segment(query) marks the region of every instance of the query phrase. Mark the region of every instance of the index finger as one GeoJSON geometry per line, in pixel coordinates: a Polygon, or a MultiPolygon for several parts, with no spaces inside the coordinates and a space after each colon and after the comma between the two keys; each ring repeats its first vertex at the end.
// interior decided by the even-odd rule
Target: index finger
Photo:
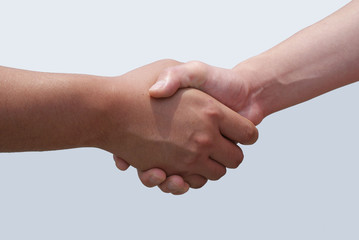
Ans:
{"type": "Polygon", "coordinates": [[[232,141],[247,145],[252,144],[256,142],[258,138],[258,131],[254,124],[249,120],[242,116],[236,112],[223,105],[222,104],[223,115],[219,122],[219,126],[221,134],[225,137],[232,141]]]}

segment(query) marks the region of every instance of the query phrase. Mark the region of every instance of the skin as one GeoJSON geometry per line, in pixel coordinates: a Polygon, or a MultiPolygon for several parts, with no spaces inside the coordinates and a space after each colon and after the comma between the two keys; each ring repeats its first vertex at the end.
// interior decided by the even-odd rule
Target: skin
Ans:
{"type": "MultiPolygon", "coordinates": [[[[175,93],[180,88],[190,87],[199,89],[209,94],[235,111],[248,118],[257,125],[267,116],[273,113],[308,100],[335,89],[359,81],[359,0],[354,0],[333,14],[319,22],[299,32],[273,48],[259,55],[240,63],[232,69],[226,69],[215,67],[199,62],[190,62],[182,65],[169,68],[162,72],[156,84],[149,91],[152,96],[157,98],[168,97],[175,93]]],[[[177,176],[175,184],[171,183],[173,178],[161,179],[165,181],[151,182],[152,185],[158,184],[162,190],[178,192],[186,183],[177,176]]],[[[140,172],[139,175],[143,182],[148,186],[150,175],[157,176],[161,174],[159,169],[144,172],[140,172]]],[[[122,159],[117,159],[125,168],[127,163],[122,159]]]]}
{"type": "Polygon", "coordinates": [[[103,77],[84,75],[43,73],[0,67],[0,152],[41,151],[85,147],[96,147],[107,151],[126,159],[128,163],[142,171],[154,168],[162,169],[166,172],[164,177],[174,175],[181,181],[185,180],[187,185],[180,192],[184,191],[190,187],[201,187],[208,179],[217,180],[225,174],[227,168],[237,168],[244,156],[241,150],[234,142],[240,142],[244,144],[254,143],[259,135],[253,124],[207,94],[195,89],[181,90],[169,99],[154,99],[149,96],[148,89],[157,79],[161,71],[169,67],[175,66],[180,63],[170,60],[162,60],[137,69],[118,77],[103,77]]]}

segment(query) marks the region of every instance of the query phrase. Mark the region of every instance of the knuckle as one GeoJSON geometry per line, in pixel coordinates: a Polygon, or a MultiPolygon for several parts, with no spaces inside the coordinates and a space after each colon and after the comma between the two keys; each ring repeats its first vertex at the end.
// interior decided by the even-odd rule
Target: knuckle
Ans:
{"type": "Polygon", "coordinates": [[[206,149],[210,149],[213,145],[213,138],[210,136],[206,134],[199,134],[194,138],[196,153],[198,154],[202,152],[206,149]]]}
{"type": "Polygon", "coordinates": [[[205,73],[207,68],[207,65],[205,63],[198,61],[190,61],[186,64],[192,69],[196,71],[201,73],[205,73]]]}
{"type": "Polygon", "coordinates": [[[187,74],[187,78],[188,84],[186,85],[190,85],[190,86],[199,88],[203,83],[205,81],[205,77],[207,73],[208,69],[208,65],[205,64],[199,61],[191,61],[187,63],[186,64],[187,74]]]}
{"type": "Polygon", "coordinates": [[[208,99],[208,103],[207,104],[204,108],[203,110],[206,116],[210,118],[211,119],[220,119],[222,115],[222,113],[218,107],[213,99],[208,99]]]}

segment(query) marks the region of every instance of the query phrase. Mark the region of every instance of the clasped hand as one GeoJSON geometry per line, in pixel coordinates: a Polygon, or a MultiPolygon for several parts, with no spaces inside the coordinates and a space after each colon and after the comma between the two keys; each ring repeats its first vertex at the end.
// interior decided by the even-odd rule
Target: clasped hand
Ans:
{"type": "Polygon", "coordinates": [[[144,184],[151,187],[160,183],[167,179],[160,187],[164,192],[171,192],[175,194],[181,194],[188,190],[188,187],[197,188],[201,187],[209,180],[219,180],[226,172],[226,168],[236,168],[243,161],[243,153],[237,143],[246,144],[252,144],[257,140],[258,134],[257,130],[253,123],[207,94],[196,89],[187,89],[181,90],[169,98],[156,99],[149,96],[148,91],[158,78],[161,72],[171,67],[177,66],[181,63],[170,60],[162,60],[137,69],[124,75],[113,81],[114,94],[121,93],[121,97],[116,99],[127,103],[122,105],[114,100],[113,109],[118,105],[124,106],[120,111],[114,110],[110,120],[114,130],[119,124],[125,127],[106,135],[110,136],[104,149],[113,153],[115,157],[116,164],[119,169],[126,170],[130,164],[138,169],[140,178],[144,184]],[[173,185],[173,191],[169,188],[173,185]]]}

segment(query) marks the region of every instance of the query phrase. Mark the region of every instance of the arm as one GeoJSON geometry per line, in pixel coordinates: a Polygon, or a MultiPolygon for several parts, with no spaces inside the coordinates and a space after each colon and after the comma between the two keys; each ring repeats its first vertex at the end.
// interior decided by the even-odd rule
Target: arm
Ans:
{"type": "Polygon", "coordinates": [[[92,146],[99,147],[103,137],[101,133],[104,131],[102,127],[105,123],[106,102],[108,99],[105,88],[97,88],[104,82],[109,81],[109,79],[92,76],[83,75],[61,74],[55,74],[27,71],[3,67],[0,68],[0,152],[40,151],[61,149],[92,146]]]}
{"type": "Polygon", "coordinates": [[[162,100],[151,99],[147,93],[149,86],[153,83],[164,68],[179,64],[173,61],[164,60],[140,68],[119,77],[107,78],[82,75],[41,73],[4,68],[0,69],[1,101],[0,116],[0,134],[1,151],[39,151],[80,147],[97,147],[127,159],[130,164],[141,170],[158,167],[165,170],[167,174],[178,174],[191,184],[204,184],[207,179],[218,179],[225,174],[226,167],[236,168],[243,158],[242,151],[228,139],[245,143],[256,141],[257,131],[253,124],[207,95],[196,90],[182,91],[170,99],[162,100]]]}
{"type": "MultiPolygon", "coordinates": [[[[265,117],[275,112],[305,101],[332,90],[359,80],[359,0],[354,0],[338,11],[321,21],[299,32],[287,40],[269,50],[238,65],[232,69],[226,69],[215,67],[199,62],[193,62],[169,68],[162,72],[156,84],[150,90],[150,94],[154,97],[169,97],[179,88],[192,87],[197,88],[213,96],[218,100],[249,119],[256,124],[260,123],[265,117]]],[[[149,171],[140,173],[143,180],[148,184],[148,175],[158,173],[149,171]]],[[[167,185],[171,182],[166,180],[162,185],[167,185]]]]}
{"type": "Polygon", "coordinates": [[[261,115],[258,120],[275,112],[308,100],[327,92],[359,80],[359,1],[353,1],[346,6],[318,23],[311,26],[299,32],[287,40],[266,52],[243,63],[235,67],[235,71],[241,74],[241,67],[245,70],[253,72],[253,81],[249,86],[252,101],[257,103],[261,110],[261,115]]]}
{"type": "Polygon", "coordinates": [[[156,85],[151,88],[150,94],[155,97],[164,97],[171,96],[179,87],[195,87],[213,96],[220,101],[257,124],[270,114],[310,99],[332,90],[359,80],[359,0],[351,2],[341,9],[323,20],[303,30],[271,49],[257,56],[238,64],[233,70],[214,67],[198,62],[190,62],[186,64],[170,68],[163,72],[158,80],[156,85]]]}

